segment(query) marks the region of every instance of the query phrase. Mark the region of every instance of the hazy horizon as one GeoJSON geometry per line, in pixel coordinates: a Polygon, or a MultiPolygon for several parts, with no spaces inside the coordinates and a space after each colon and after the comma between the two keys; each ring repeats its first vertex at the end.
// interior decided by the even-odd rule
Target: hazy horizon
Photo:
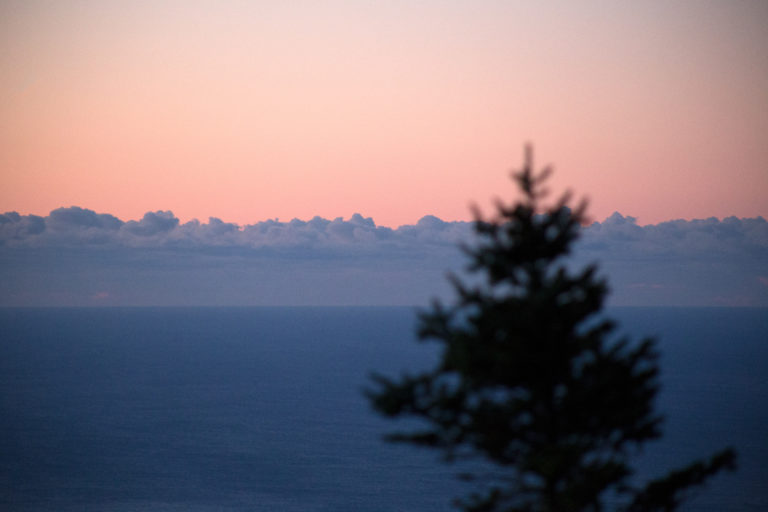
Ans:
{"type": "MultiPolygon", "coordinates": [[[[475,219],[471,209],[476,207],[485,218],[493,217],[494,213],[493,208],[483,207],[474,202],[467,201],[471,207],[465,217],[459,218],[443,218],[438,215],[426,212],[412,219],[401,224],[391,225],[380,223],[372,216],[367,216],[364,211],[352,211],[347,214],[334,217],[324,217],[318,214],[303,217],[295,216],[280,217],[276,216],[255,219],[242,223],[225,219],[215,214],[186,218],[177,216],[172,209],[166,209],[160,208],[147,210],[140,215],[129,218],[120,218],[117,214],[106,211],[97,211],[84,205],[60,205],[47,212],[23,212],[15,210],[0,211],[0,215],[17,215],[21,217],[38,218],[50,217],[54,212],[67,211],[80,211],[113,217],[122,223],[140,222],[148,216],[159,215],[166,215],[177,220],[180,225],[191,223],[207,224],[221,222],[228,225],[234,225],[242,229],[248,226],[256,225],[267,222],[288,223],[295,221],[302,222],[309,222],[315,219],[326,221],[340,220],[349,221],[355,218],[370,220],[377,227],[392,229],[416,225],[424,219],[434,218],[447,223],[465,223],[472,224],[475,219]]],[[[587,212],[588,224],[601,223],[616,215],[626,218],[632,218],[633,222],[642,227],[653,226],[670,222],[685,221],[683,222],[714,220],[721,221],[732,218],[737,219],[766,219],[763,215],[748,216],[728,215],[709,215],[697,217],[674,217],[651,222],[642,223],[639,218],[631,213],[615,210],[601,219],[596,218],[587,212]]],[[[506,199],[499,196],[497,199],[506,199]]]]}
{"type": "MultiPolygon", "coordinates": [[[[9,213],[0,215],[0,305],[131,305],[411,305],[426,304],[433,298],[450,296],[447,272],[462,272],[467,262],[458,245],[473,242],[473,222],[445,221],[428,214],[415,223],[394,228],[377,225],[372,218],[356,214],[346,218],[279,221],[272,219],[243,226],[213,218],[182,222],[169,211],[148,212],[139,220],[123,221],[113,215],[76,207],[54,209],[47,217],[9,213]]],[[[598,263],[612,290],[609,301],[612,305],[768,306],[768,223],[764,218],[676,220],[641,227],[634,218],[617,213],[584,227],[568,265],[598,263]]]]}

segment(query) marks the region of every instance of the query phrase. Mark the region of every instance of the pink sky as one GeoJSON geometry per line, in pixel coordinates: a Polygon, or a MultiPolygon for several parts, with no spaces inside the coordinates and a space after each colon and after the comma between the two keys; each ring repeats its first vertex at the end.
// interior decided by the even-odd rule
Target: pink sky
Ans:
{"type": "Polygon", "coordinates": [[[768,8],[766,1],[592,2],[370,2],[331,2],[179,1],[155,2],[11,0],[0,3],[0,210],[43,215],[56,207],[76,205],[134,220],[148,210],[171,209],[182,221],[212,216],[243,224],[271,218],[348,217],[357,211],[383,225],[413,223],[427,213],[449,220],[468,219],[471,201],[487,206],[492,198],[512,193],[507,171],[520,163],[523,142],[532,141],[541,162],[555,164],[554,188],[570,187],[591,199],[591,217],[600,220],[617,210],[646,224],[676,218],[768,216],[768,8]]]}

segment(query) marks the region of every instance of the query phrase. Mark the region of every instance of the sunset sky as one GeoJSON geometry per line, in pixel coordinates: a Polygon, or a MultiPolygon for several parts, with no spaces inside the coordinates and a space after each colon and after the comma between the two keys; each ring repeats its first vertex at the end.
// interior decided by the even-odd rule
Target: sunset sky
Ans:
{"type": "Polygon", "coordinates": [[[679,218],[768,216],[768,1],[692,1],[669,2],[353,1],[262,2],[254,1],[70,1],[6,0],[0,3],[0,211],[45,215],[54,208],[76,206],[137,220],[147,211],[170,210],[183,222],[213,216],[243,225],[271,218],[349,217],[356,211],[384,226],[412,224],[427,213],[448,220],[468,219],[470,201],[486,206],[494,196],[512,194],[507,172],[521,161],[523,142],[533,142],[539,162],[555,164],[554,189],[569,187],[591,199],[591,216],[600,221],[615,211],[636,217],[641,225],[679,218]]]}

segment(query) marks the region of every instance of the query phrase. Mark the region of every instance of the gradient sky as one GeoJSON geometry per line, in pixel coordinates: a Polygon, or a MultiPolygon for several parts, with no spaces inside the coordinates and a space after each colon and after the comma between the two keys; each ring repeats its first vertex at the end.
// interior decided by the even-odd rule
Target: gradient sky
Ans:
{"type": "Polygon", "coordinates": [[[170,209],[183,221],[211,216],[243,224],[271,218],[347,217],[357,211],[389,227],[414,222],[427,213],[449,220],[467,219],[470,200],[484,205],[495,196],[513,192],[506,172],[520,162],[523,142],[532,141],[542,162],[555,164],[554,188],[571,187],[590,198],[592,218],[602,219],[617,210],[646,224],[670,219],[768,215],[768,1],[597,2],[425,1],[352,2],[76,1],[4,0],[0,5],[0,210],[44,215],[56,207],[76,205],[134,220],[151,210],[170,209]]]}

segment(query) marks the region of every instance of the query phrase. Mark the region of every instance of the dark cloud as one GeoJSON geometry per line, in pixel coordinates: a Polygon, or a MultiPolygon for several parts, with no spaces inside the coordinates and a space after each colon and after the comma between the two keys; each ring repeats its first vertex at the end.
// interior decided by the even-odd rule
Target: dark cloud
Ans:
{"type": "Polygon", "coordinates": [[[768,292],[761,284],[761,277],[768,276],[768,222],[762,217],[741,219],[730,217],[725,219],[675,220],[647,226],[638,226],[634,218],[615,213],[601,223],[595,223],[584,230],[576,252],[578,261],[597,261],[609,277],[613,291],[612,301],[619,304],[670,305],[757,305],[768,306],[768,292]]]}
{"type": "Polygon", "coordinates": [[[46,224],[52,226],[53,229],[79,229],[86,228],[103,229],[109,231],[113,231],[119,229],[124,223],[117,218],[109,214],[98,214],[91,210],[76,207],[60,208],[53,210],[45,220],[46,224]]]}
{"type": "Polygon", "coordinates": [[[206,224],[195,220],[183,224],[169,211],[147,212],[140,221],[122,221],[111,215],[101,214],[77,207],[55,209],[48,217],[22,216],[13,211],[0,216],[0,243],[14,246],[49,247],[88,243],[103,245],[107,241],[114,247],[168,248],[173,247],[200,248],[225,246],[247,248],[301,248],[354,250],[382,243],[391,246],[411,246],[417,242],[441,245],[454,244],[471,233],[471,224],[463,222],[444,222],[432,216],[423,217],[416,225],[402,226],[396,230],[376,225],[372,218],[355,213],[347,220],[340,218],[329,220],[317,217],[307,221],[296,219],[286,222],[269,220],[250,225],[240,226],[211,217],[206,224]]]}
{"type": "Polygon", "coordinates": [[[602,223],[595,222],[583,231],[579,249],[586,252],[606,257],[639,261],[659,259],[666,256],[687,261],[716,260],[725,258],[746,259],[763,256],[768,248],[768,223],[762,217],[743,219],[732,217],[721,220],[714,218],[699,220],[675,220],[647,226],[638,226],[634,217],[625,217],[615,212],[602,223]]]}
{"type": "Polygon", "coordinates": [[[0,215],[0,246],[5,240],[16,241],[21,241],[27,238],[31,235],[37,235],[41,233],[45,230],[45,220],[41,217],[35,215],[21,216],[16,212],[8,212],[0,215]]]}
{"type": "Polygon", "coordinates": [[[158,211],[156,212],[147,212],[140,221],[129,221],[123,225],[124,230],[135,235],[144,237],[167,233],[175,228],[179,225],[179,220],[169,211],[158,211]]]}
{"type": "MultiPolygon", "coordinates": [[[[46,218],[12,212],[0,215],[0,305],[94,305],[98,304],[153,305],[256,304],[425,304],[430,297],[447,293],[446,271],[460,271],[466,262],[457,244],[472,240],[472,223],[446,222],[434,216],[425,216],[416,223],[393,229],[376,225],[374,220],[355,213],[348,219],[270,220],[242,226],[210,217],[206,223],[195,220],[183,224],[169,211],[148,212],[140,221],[123,221],[113,216],[77,207],[55,209],[46,218]]],[[[602,272],[610,278],[613,304],[636,305],[768,305],[768,224],[763,217],[667,221],[656,225],[638,226],[635,219],[616,213],[585,228],[575,250],[575,265],[598,261],[602,272]]]]}

